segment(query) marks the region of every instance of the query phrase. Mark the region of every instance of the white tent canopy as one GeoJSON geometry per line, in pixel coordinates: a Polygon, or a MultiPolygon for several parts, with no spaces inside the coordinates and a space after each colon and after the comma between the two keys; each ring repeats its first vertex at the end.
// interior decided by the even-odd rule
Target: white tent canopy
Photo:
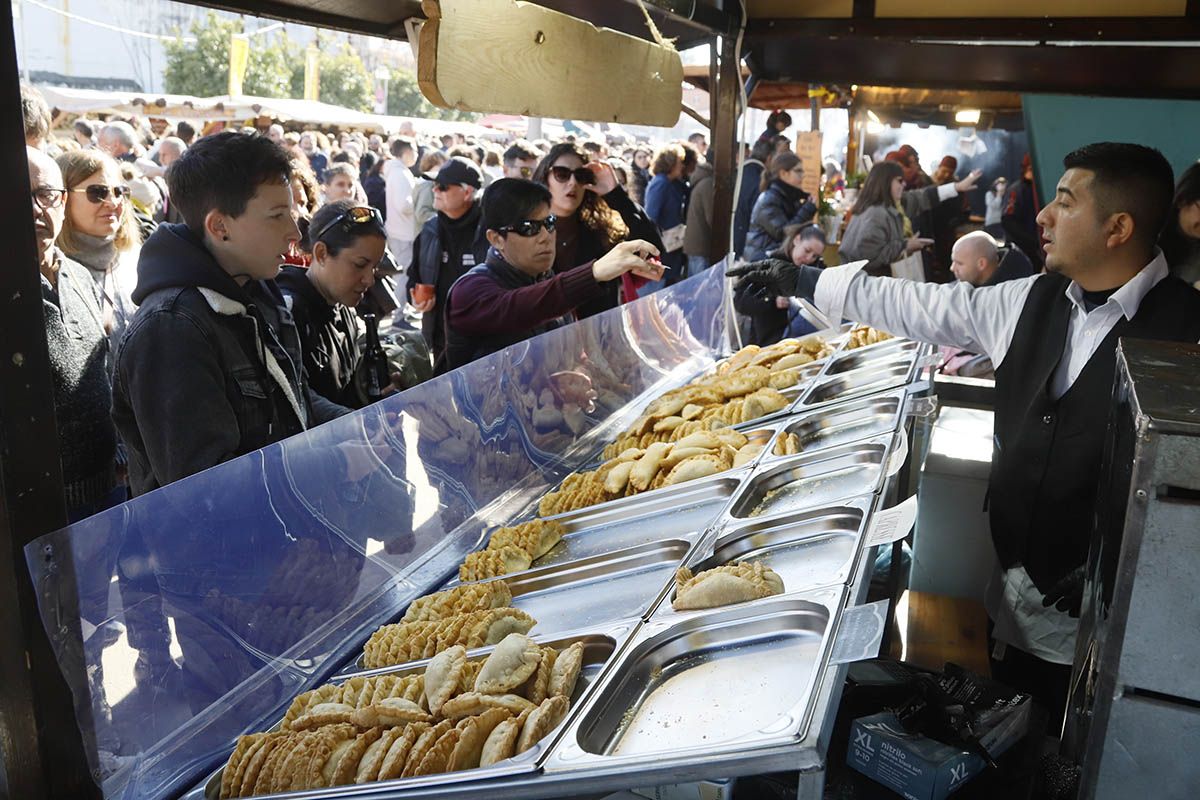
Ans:
{"type": "Polygon", "coordinates": [[[278,121],[315,126],[334,126],[384,134],[396,133],[407,122],[420,134],[439,135],[450,133],[479,136],[494,136],[496,131],[468,122],[457,122],[409,117],[375,115],[315,101],[245,96],[232,97],[227,95],[203,98],[179,95],[107,91],[46,86],[38,86],[50,107],[74,114],[134,114],[177,121],[181,119],[239,121],[265,116],[278,121]]]}

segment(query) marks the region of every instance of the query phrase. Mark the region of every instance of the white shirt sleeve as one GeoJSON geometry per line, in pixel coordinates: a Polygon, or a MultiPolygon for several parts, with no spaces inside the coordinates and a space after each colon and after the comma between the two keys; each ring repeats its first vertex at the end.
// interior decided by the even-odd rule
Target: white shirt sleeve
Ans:
{"type": "Polygon", "coordinates": [[[866,261],[825,269],[817,282],[814,304],[832,320],[847,318],[898,335],[937,345],[948,345],[988,356],[996,367],[1000,366],[1010,345],[1027,296],[1037,276],[1009,281],[990,287],[976,288],[964,282],[941,284],[920,283],[901,279],[873,277],[861,272],[866,261]]]}

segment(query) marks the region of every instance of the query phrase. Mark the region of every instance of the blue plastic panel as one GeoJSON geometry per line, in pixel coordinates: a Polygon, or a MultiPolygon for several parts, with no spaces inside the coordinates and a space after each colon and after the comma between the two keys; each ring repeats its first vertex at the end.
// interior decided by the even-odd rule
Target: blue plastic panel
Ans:
{"type": "Polygon", "coordinates": [[[529,515],[544,492],[592,457],[657,393],[684,380],[727,351],[730,306],[722,265],[704,274],[618,309],[519,344],[346,417],[159,489],[31,543],[26,551],[46,627],[61,661],[82,642],[65,634],[64,615],[78,612],[87,676],[70,680],[95,775],[109,798],[157,798],[181,791],[226,756],[237,735],[271,725],[296,694],[320,683],[359,651],[369,633],[448,577],[489,527],[529,515]]]}

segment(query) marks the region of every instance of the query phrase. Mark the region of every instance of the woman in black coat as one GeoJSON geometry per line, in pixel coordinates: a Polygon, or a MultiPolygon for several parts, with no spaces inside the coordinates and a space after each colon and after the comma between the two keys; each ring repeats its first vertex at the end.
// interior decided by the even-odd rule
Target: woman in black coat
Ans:
{"type": "Polygon", "coordinates": [[[782,152],[772,158],[763,176],[763,188],[754,205],[743,255],[747,261],[757,261],[766,258],[769,253],[779,248],[785,237],[785,229],[790,226],[808,223],[816,214],[816,205],[806,192],[800,188],[803,180],[803,168],[798,156],[790,152],[782,152]]]}

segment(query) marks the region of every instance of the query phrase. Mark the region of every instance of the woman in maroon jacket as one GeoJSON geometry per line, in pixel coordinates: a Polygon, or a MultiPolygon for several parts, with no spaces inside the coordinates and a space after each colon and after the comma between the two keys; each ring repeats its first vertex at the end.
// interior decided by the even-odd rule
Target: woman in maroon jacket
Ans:
{"type": "Polygon", "coordinates": [[[468,271],[451,287],[446,310],[447,350],[448,367],[455,368],[574,320],[576,308],[603,294],[607,282],[629,273],[654,281],[662,277],[662,267],[657,262],[658,246],[642,240],[619,242],[601,257],[555,274],[556,238],[556,218],[551,212],[551,193],[540,184],[520,179],[501,179],[492,184],[483,198],[482,221],[490,248],[485,262],[468,271]]]}

